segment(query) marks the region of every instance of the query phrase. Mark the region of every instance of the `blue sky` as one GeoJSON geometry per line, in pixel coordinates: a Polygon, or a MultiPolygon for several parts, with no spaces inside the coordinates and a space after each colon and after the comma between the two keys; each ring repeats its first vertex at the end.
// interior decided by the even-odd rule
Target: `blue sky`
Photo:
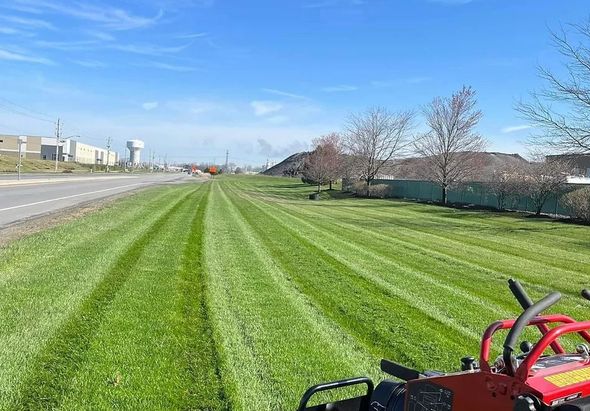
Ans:
{"type": "Polygon", "coordinates": [[[550,45],[549,28],[588,19],[590,7],[586,0],[255,0],[101,0],[73,2],[62,0],[0,0],[0,133],[52,135],[54,118],[62,117],[65,135],[80,134],[83,140],[99,145],[110,135],[121,152],[127,138],[140,138],[159,156],[176,160],[223,161],[226,148],[235,163],[261,163],[268,157],[276,160],[307,147],[311,139],[323,133],[340,130],[348,114],[379,104],[392,109],[420,109],[437,95],[448,95],[465,84],[475,87],[484,117],[478,130],[490,140],[490,150],[524,153],[522,143],[531,131],[513,109],[516,101],[542,85],[535,72],[539,64],[559,69],[560,59],[550,45]]]}

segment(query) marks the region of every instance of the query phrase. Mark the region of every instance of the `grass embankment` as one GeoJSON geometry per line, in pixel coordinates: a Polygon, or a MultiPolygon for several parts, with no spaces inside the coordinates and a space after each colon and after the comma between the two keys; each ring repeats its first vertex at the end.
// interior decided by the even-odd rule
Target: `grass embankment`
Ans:
{"type": "Polygon", "coordinates": [[[292,410],[304,389],[312,383],[356,375],[380,376],[376,365],[381,357],[391,358],[419,368],[457,369],[460,356],[477,353],[480,334],[488,323],[501,317],[512,317],[520,311],[506,287],[508,277],[521,278],[535,299],[556,288],[566,296],[557,310],[585,319],[589,310],[576,295],[590,280],[590,228],[503,214],[464,211],[398,201],[357,199],[325,194],[320,202],[306,200],[312,188],[292,180],[257,177],[221,177],[201,186],[188,185],[151,189],[72,223],[14,242],[0,254],[0,408],[120,409],[292,410]]]}
{"type": "MultiPolygon", "coordinates": [[[[51,172],[55,171],[55,161],[47,160],[22,159],[21,166],[21,172],[51,172]]],[[[16,173],[17,171],[16,166],[18,159],[17,157],[8,156],[4,155],[0,155],[0,173],[16,173]]],[[[88,165],[83,165],[72,162],[58,162],[58,172],[89,172],[92,166],[88,165]]]]}

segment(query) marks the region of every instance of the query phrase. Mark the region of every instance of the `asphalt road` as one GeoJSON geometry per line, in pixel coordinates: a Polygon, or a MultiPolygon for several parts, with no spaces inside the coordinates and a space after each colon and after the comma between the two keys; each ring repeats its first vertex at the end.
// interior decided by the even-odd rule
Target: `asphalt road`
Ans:
{"type": "Polygon", "coordinates": [[[14,176],[8,177],[0,176],[0,228],[28,219],[103,198],[148,186],[166,183],[197,182],[196,178],[185,174],[171,173],[169,174],[141,174],[134,175],[98,174],[70,175],[61,177],[37,175],[27,175],[20,183],[16,182],[14,176]]]}

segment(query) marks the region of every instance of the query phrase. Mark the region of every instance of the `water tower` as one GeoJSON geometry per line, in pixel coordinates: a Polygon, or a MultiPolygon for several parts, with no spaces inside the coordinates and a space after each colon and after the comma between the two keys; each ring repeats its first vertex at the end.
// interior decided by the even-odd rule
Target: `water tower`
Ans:
{"type": "Polygon", "coordinates": [[[129,162],[133,165],[131,166],[136,166],[140,164],[140,159],[141,151],[144,147],[144,143],[143,141],[134,139],[135,140],[130,140],[126,142],[128,148],[130,152],[130,157],[129,162]]]}

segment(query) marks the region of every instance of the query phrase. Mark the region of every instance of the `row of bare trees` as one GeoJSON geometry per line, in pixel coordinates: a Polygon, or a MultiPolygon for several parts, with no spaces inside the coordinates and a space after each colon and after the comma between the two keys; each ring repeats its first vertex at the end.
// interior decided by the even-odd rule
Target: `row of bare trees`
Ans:
{"type": "Polygon", "coordinates": [[[536,214],[540,215],[545,204],[550,198],[564,193],[567,183],[567,171],[570,167],[569,162],[558,159],[548,160],[543,159],[525,164],[513,165],[494,171],[490,181],[486,182],[487,190],[496,196],[498,209],[517,208],[515,203],[525,196],[531,199],[533,208],[536,214]]]}
{"type": "Polygon", "coordinates": [[[435,182],[441,186],[443,193],[443,202],[446,203],[448,187],[469,178],[477,167],[477,154],[485,149],[486,141],[474,131],[483,114],[476,107],[475,91],[468,87],[464,87],[449,98],[438,97],[422,110],[430,131],[420,134],[414,133],[416,112],[410,111],[393,112],[381,107],[376,107],[359,114],[351,115],[346,124],[344,133],[340,135],[335,133],[313,140],[314,149],[307,159],[304,169],[305,179],[318,185],[318,192],[321,186],[344,176],[355,177],[365,182],[366,195],[371,197],[371,185],[374,179],[386,169],[390,170],[395,161],[410,154],[415,154],[423,158],[424,162],[420,168],[424,178],[435,182]]]}

